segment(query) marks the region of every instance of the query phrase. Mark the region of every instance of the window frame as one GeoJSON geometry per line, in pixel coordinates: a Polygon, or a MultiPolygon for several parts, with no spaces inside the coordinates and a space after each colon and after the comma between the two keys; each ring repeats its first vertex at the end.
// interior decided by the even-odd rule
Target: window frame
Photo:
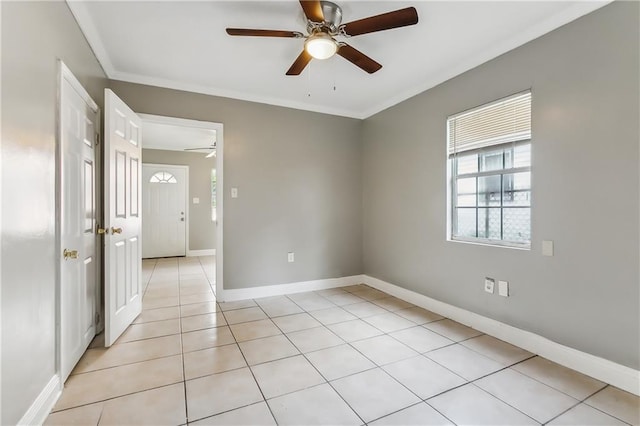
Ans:
{"type": "MultiPolygon", "coordinates": [[[[455,154],[448,158],[448,168],[450,171],[448,195],[449,193],[448,211],[449,223],[448,240],[457,242],[474,243],[483,245],[500,246],[529,250],[531,246],[531,239],[527,242],[523,242],[501,239],[494,239],[482,237],[475,237],[457,236],[453,234],[457,227],[457,209],[467,209],[476,211],[476,221],[477,221],[477,210],[481,208],[488,208],[499,209],[501,213],[500,228],[502,237],[504,225],[503,212],[505,208],[522,209],[528,209],[531,213],[532,205],[532,194],[528,206],[505,206],[502,196],[504,192],[504,176],[520,173],[531,173],[531,162],[529,166],[505,168],[503,158],[503,167],[499,169],[473,172],[469,173],[457,174],[457,164],[455,154]],[[501,197],[499,206],[479,206],[477,199],[474,206],[458,206],[457,201],[458,197],[456,181],[458,179],[487,177],[488,176],[500,176],[501,197]]],[[[516,142],[510,142],[463,152],[466,154],[481,154],[483,152],[492,151],[501,147],[505,148],[510,146],[521,145],[529,145],[531,148],[531,140],[528,139],[516,142]]],[[[481,157],[478,155],[478,170],[480,170],[480,165],[481,157]]],[[[478,188],[476,187],[476,197],[478,193],[478,188]]],[[[478,230],[478,224],[476,223],[476,230],[478,230]]]]}
{"type": "MultiPolygon", "coordinates": [[[[447,215],[446,240],[454,242],[495,247],[500,247],[530,251],[533,237],[532,227],[533,207],[533,185],[531,181],[529,189],[530,195],[528,206],[505,206],[503,197],[504,191],[504,176],[525,172],[532,173],[533,156],[531,151],[533,147],[532,136],[514,141],[505,141],[475,149],[465,150],[459,153],[450,152],[451,143],[450,122],[461,115],[477,110],[481,110],[490,106],[531,91],[531,89],[514,95],[508,96],[447,117],[446,123],[447,187],[446,196],[447,215]],[[453,234],[457,228],[457,213],[460,208],[474,210],[476,214],[476,234],[479,234],[477,209],[484,208],[496,208],[500,210],[500,236],[504,238],[504,208],[529,208],[529,241],[527,242],[480,237],[457,236],[453,234]],[[500,204],[494,207],[486,206],[479,206],[477,198],[474,206],[458,206],[457,180],[463,178],[478,178],[488,176],[499,176],[501,189],[500,204]],[[518,145],[529,145],[530,155],[529,165],[525,166],[505,168],[504,151],[502,168],[493,170],[481,171],[481,153],[518,145]],[[476,172],[457,174],[457,155],[478,153],[478,166],[476,172]]],[[[476,189],[475,193],[477,197],[479,189],[476,182],[476,189]]],[[[513,153],[512,155],[512,167],[513,165],[513,153]]]]}

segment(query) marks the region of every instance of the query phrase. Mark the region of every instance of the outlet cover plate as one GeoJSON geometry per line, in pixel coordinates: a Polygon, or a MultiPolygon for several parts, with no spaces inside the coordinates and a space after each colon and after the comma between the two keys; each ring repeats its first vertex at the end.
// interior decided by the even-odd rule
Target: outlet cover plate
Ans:
{"type": "Polygon", "coordinates": [[[289,263],[293,263],[295,261],[295,257],[294,252],[288,252],[287,257],[289,263]]]}
{"type": "Polygon", "coordinates": [[[486,292],[493,294],[494,292],[494,288],[495,280],[491,278],[486,277],[485,279],[484,288],[486,292]]]}

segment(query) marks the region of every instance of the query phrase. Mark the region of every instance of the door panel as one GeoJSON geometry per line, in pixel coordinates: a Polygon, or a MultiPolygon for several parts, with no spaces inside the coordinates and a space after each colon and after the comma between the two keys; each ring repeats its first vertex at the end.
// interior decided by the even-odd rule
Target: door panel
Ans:
{"type": "Polygon", "coordinates": [[[143,215],[142,219],[143,229],[143,258],[186,256],[187,209],[186,211],[188,170],[185,166],[143,164],[142,182],[143,192],[143,215]]]}
{"type": "Polygon", "coordinates": [[[139,243],[141,227],[140,212],[140,182],[141,134],[139,117],[110,90],[105,89],[105,215],[107,231],[105,241],[105,346],[110,346],[141,312],[142,298],[140,286],[141,268],[141,248],[139,243]]]}
{"type": "Polygon", "coordinates": [[[95,150],[96,130],[99,126],[99,110],[69,71],[62,65],[61,79],[60,136],[61,183],[60,206],[60,241],[62,250],[60,262],[60,365],[62,381],[66,379],[94,337],[96,330],[96,290],[97,282],[95,220],[95,150]]]}

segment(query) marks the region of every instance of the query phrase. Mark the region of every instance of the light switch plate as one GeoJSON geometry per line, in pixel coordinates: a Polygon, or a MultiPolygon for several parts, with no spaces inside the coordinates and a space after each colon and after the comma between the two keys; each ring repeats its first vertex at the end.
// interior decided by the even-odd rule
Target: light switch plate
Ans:
{"type": "Polygon", "coordinates": [[[508,297],[509,295],[509,285],[508,281],[498,281],[498,285],[499,295],[504,297],[508,297]]]}
{"type": "Polygon", "coordinates": [[[287,257],[289,263],[291,263],[295,261],[295,259],[294,252],[288,252],[287,257]]]}
{"type": "Polygon", "coordinates": [[[231,198],[237,198],[238,196],[238,188],[234,187],[232,188],[231,189],[231,198]]]}
{"type": "Polygon", "coordinates": [[[494,288],[495,280],[491,278],[485,277],[484,288],[485,291],[492,294],[494,293],[494,288]]]}
{"type": "Polygon", "coordinates": [[[542,254],[545,256],[553,256],[554,254],[554,245],[553,241],[549,240],[545,240],[543,241],[542,242],[542,254]]]}
{"type": "Polygon", "coordinates": [[[198,197],[194,197],[193,200],[193,204],[198,204],[200,203],[200,199],[198,197]]]}

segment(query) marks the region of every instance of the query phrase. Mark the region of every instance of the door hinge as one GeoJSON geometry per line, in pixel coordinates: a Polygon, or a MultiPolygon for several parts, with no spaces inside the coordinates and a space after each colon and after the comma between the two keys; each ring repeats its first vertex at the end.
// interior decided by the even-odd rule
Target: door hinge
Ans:
{"type": "Polygon", "coordinates": [[[95,323],[97,326],[100,322],[100,314],[101,313],[97,312],[95,314],[95,323]]]}
{"type": "Polygon", "coordinates": [[[100,135],[101,134],[97,133],[95,135],[95,144],[98,145],[100,144],[100,135]]]}

